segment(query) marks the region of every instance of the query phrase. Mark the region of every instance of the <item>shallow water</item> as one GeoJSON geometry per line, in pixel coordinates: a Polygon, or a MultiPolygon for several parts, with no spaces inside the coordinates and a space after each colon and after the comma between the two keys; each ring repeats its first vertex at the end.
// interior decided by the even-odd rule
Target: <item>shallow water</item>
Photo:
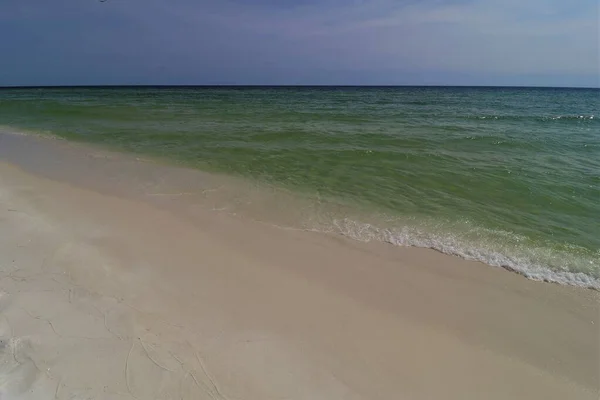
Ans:
{"type": "MultiPolygon", "coordinates": [[[[249,208],[287,226],[340,233],[361,240],[380,240],[396,244],[427,247],[519,271],[532,278],[600,288],[600,114],[600,91],[591,89],[461,88],[89,88],[0,90],[0,123],[4,130],[49,134],[173,160],[197,168],[242,176],[262,185],[263,195],[249,189],[245,202],[235,193],[239,211],[249,208]],[[298,202],[291,207],[290,195],[298,202]]],[[[224,197],[218,201],[233,203],[224,197]]]]}

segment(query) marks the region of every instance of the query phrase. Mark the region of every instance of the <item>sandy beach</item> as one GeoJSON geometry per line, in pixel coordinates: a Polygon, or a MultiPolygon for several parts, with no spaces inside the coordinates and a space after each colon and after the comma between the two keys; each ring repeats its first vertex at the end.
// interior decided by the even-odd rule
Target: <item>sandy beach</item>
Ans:
{"type": "Polygon", "coordinates": [[[423,249],[397,247],[381,243],[365,243],[322,233],[284,229],[219,210],[182,193],[190,189],[199,199],[210,190],[200,184],[201,172],[175,168],[61,141],[4,135],[0,139],[0,399],[218,399],[225,400],[326,399],[599,399],[600,389],[600,293],[593,290],[532,281],[509,271],[423,249]]]}

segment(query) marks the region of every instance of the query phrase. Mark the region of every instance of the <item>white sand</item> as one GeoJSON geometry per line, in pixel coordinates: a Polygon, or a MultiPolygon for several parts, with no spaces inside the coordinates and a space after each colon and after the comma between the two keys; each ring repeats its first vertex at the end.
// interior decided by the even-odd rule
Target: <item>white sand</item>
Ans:
{"type": "Polygon", "coordinates": [[[315,233],[283,230],[219,213],[195,210],[192,217],[172,210],[31,175],[8,163],[0,163],[0,399],[307,399],[598,399],[600,382],[599,292],[530,281],[510,272],[420,249],[403,249],[381,244],[366,244],[315,233]]]}

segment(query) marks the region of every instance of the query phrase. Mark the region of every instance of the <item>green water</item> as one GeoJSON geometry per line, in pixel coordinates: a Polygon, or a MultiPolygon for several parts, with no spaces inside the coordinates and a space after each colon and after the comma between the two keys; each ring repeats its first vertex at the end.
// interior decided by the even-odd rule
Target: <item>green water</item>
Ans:
{"type": "Polygon", "coordinates": [[[0,124],[3,130],[23,130],[54,135],[182,161],[195,167],[241,175],[291,189],[300,195],[343,206],[344,213],[334,216],[328,228],[321,224],[313,228],[327,229],[362,240],[384,240],[395,244],[423,246],[512,269],[533,278],[600,288],[600,90],[577,89],[441,88],[93,88],[0,90],[0,124]]]}

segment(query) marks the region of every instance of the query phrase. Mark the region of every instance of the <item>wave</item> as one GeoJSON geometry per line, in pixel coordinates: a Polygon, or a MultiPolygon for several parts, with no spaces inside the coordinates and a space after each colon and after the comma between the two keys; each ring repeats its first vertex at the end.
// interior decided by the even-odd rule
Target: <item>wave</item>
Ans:
{"type": "Polygon", "coordinates": [[[472,115],[466,116],[467,119],[490,120],[517,121],[527,121],[525,120],[534,121],[540,121],[544,122],[551,121],[595,121],[599,120],[593,115],[582,115],[574,114],[572,115],[525,115],[472,115]]]}
{"type": "Polygon", "coordinates": [[[562,120],[560,119],[567,120],[595,120],[594,115],[587,116],[583,115],[578,115],[580,116],[574,115],[565,115],[565,116],[545,117],[542,119],[549,120],[547,119],[554,120],[562,120]]]}
{"type": "MultiPolygon", "coordinates": [[[[574,268],[565,266],[553,268],[544,265],[535,255],[545,258],[560,258],[549,249],[533,247],[519,253],[530,252],[530,255],[510,255],[510,249],[500,249],[498,243],[468,240],[461,236],[444,233],[433,234],[420,228],[406,226],[399,228],[381,228],[369,223],[359,222],[349,218],[334,219],[330,228],[320,230],[330,233],[336,233],[362,242],[379,241],[398,246],[416,247],[432,249],[448,255],[458,256],[466,260],[477,261],[495,267],[500,267],[533,280],[581,287],[600,291],[600,276],[593,276],[593,272],[600,267],[593,259],[600,260],[600,254],[595,255],[581,256],[576,262],[580,265],[589,264],[590,273],[574,271],[574,268]]],[[[504,236],[515,236],[508,232],[500,232],[496,231],[492,233],[497,237],[504,236]]],[[[523,240],[515,237],[511,239],[523,240]]],[[[520,252],[512,249],[514,253],[520,252]]]]}
{"type": "Polygon", "coordinates": [[[56,134],[50,130],[38,129],[23,129],[16,127],[5,125],[0,125],[0,133],[8,135],[21,136],[33,136],[31,135],[42,137],[46,139],[60,140],[64,140],[64,138],[56,134]]]}

